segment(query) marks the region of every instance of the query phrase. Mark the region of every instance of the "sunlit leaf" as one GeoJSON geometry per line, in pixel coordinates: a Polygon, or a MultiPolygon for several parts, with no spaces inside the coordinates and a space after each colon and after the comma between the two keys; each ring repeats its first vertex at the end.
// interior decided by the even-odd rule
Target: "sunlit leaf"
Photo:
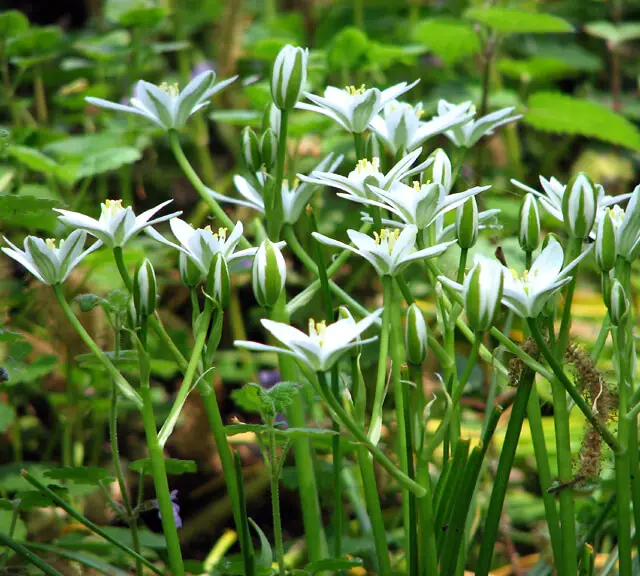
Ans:
{"type": "Polygon", "coordinates": [[[414,40],[420,42],[447,64],[453,64],[467,57],[477,53],[480,49],[480,42],[477,34],[470,24],[456,20],[435,18],[421,21],[415,27],[412,35],[414,40]]]}
{"type": "Polygon", "coordinates": [[[510,34],[523,33],[527,34],[536,33],[542,34],[549,33],[564,33],[573,31],[573,27],[566,20],[550,14],[494,6],[472,8],[465,11],[464,18],[484,24],[499,32],[510,34]]]}

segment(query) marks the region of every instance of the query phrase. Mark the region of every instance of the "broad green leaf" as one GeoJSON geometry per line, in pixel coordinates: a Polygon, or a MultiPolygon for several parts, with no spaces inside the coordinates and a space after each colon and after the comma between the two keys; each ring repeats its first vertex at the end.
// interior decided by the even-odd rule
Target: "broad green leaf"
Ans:
{"type": "Polygon", "coordinates": [[[435,18],[421,21],[415,26],[412,36],[414,40],[423,44],[447,64],[453,64],[467,57],[477,53],[480,49],[480,42],[476,33],[470,24],[456,20],[435,18]]]}
{"type": "Polygon", "coordinates": [[[122,148],[106,150],[84,158],[77,171],[77,178],[82,178],[108,172],[136,162],[141,158],[141,153],[137,148],[129,147],[122,147],[122,148]]]}
{"type": "Polygon", "coordinates": [[[74,182],[75,176],[74,171],[71,166],[62,165],[57,162],[36,149],[23,146],[9,146],[6,151],[8,155],[29,169],[51,175],[61,180],[70,184],[74,182]]]}
{"type": "Polygon", "coordinates": [[[28,195],[4,194],[0,194],[0,218],[10,218],[15,215],[19,214],[49,212],[52,208],[60,206],[60,202],[49,199],[43,199],[28,195]]]}
{"type": "MultiPolygon", "coordinates": [[[[167,474],[174,475],[181,475],[187,473],[193,473],[197,472],[197,465],[195,461],[191,460],[184,460],[168,458],[164,460],[167,474]]],[[[144,458],[130,463],[129,468],[135,472],[150,476],[153,474],[152,469],[152,463],[150,458],[144,458]]]]}
{"type": "Polygon", "coordinates": [[[466,10],[463,17],[486,25],[501,33],[510,34],[529,34],[564,33],[573,31],[572,25],[565,20],[550,14],[492,6],[473,8],[466,10]]]}
{"type": "Polygon", "coordinates": [[[335,70],[341,70],[353,68],[366,56],[369,46],[369,41],[366,35],[360,30],[354,27],[346,27],[339,31],[334,37],[328,50],[327,58],[330,69],[335,70]]]}
{"type": "Polygon", "coordinates": [[[9,404],[0,403],[0,433],[5,433],[11,425],[15,421],[16,417],[16,413],[14,407],[9,404]]]}
{"type": "MultiPolygon", "coordinates": [[[[12,511],[0,509],[0,531],[6,534],[9,532],[12,516],[12,511]]],[[[26,526],[22,519],[18,517],[13,535],[13,539],[21,542],[25,540],[27,536],[27,531],[26,526]]],[[[4,547],[0,547],[0,554],[4,554],[4,547]]]]}
{"type": "Polygon", "coordinates": [[[86,155],[94,155],[108,149],[111,150],[127,146],[129,144],[124,133],[108,132],[102,132],[95,134],[72,135],[62,139],[56,140],[43,146],[43,151],[55,157],[60,161],[75,162],[79,163],[86,155]]]}
{"type": "Polygon", "coordinates": [[[17,10],[9,10],[0,14],[0,38],[10,38],[18,35],[26,31],[29,27],[29,20],[23,13],[17,10]]]}
{"type": "Polygon", "coordinates": [[[587,136],[596,139],[627,147],[634,150],[640,150],[640,130],[624,117],[601,105],[563,94],[554,92],[537,92],[530,97],[528,109],[524,117],[524,122],[539,130],[558,133],[587,136]]]}
{"type": "Polygon", "coordinates": [[[0,327],[0,342],[14,342],[18,340],[23,340],[24,336],[17,332],[10,331],[0,327]]]}
{"type": "Polygon", "coordinates": [[[23,479],[21,473],[22,469],[26,469],[29,473],[38,479],[46,482],[44,476],[44,472],[51,468],[45,463],[21,462],[23,463],[13,463],[0,466],[0,489],[10,493],[33,488],[27,481],[23,479]]]}
{"type": "Polygon", "coordinates": [[[565,77],[579,73],[579,69],[571,67],[570,63],[554,58],[535,57],[525,60],[519,60],[508,58],[501,58],[498,65],[501,73],[505,75],[524,82],[539,80],[545,80],[565,77]]]}
{"type": "Polygon", "coordinates": [[[58,355],[40,355],[37,359],[30,363],[23,363],[22,361],[12,359],[12,363],[7,362],[7,367],[10,374],[10,380],[6,383],[11,386],[15,386],[19,384],[30,384],[39,380],[53,371],[58,363],[58,355]]]}
{"type": "Polygon", "coordinates": [[[154,6],[146,7],[134,8],[121,14],[119,20],[119,25],[127,27],[151,28],[160,24],[165,16],[165,11],[163,8],[154,6]]]}
{"type": "Polygon", "coordinates": [[[88,58],[100,61],[108,61],[117,58],[122,58],[129,48],[131,41],[131,35],[125,30],[114,30],[103,35],[80,39],[73,45],[78,51],[88,58]]]}
{"type": "Polygon", "coordinates": [[[585,25],[585,30],[589,35],[601,38],[614,45],[617,46],[626,42],[640,38],[640,23],[624,23],[617,25],[611,22],[605,21],[597,21],[585,25]]]}
{"type": "Polygon", "coordinates": [[[11,57],[14,56],[22,56],[28,54],[33,54],[37,56],[47,56],[51,54],[60,47],[63,37],[63,33],[61,28],[57,26],[35,27],[35,26],[28,29],[21,34],[10,38],[7,44],[7,55],[11,57]]]}
{"type": "Polygon", "coordinates": [[[246,412],[259,414],[263,413],[265,409],[270,407],[270,403],[265,397],[264,390],[258,384],[252,383],[247,383],[242,388],[231,391],[231,396],[235,404],[241,409],[246,412]]]}
{"type": "Polygon", "coordinates": [[[309,563],[305,566],[305,570],[314,574],[318,572],[333,572],[343,570],[347,570],[358,567],[363,566],[363,560],[360,558],[353,558],[343,557],[341,558],[329,558],[309,563]]]}
{"type": "Polygon", "coordinates": [[[78,302],[79,307],[82,312],[88,312],[90,311],[103,302],[103,299],[94,294],[83,294],[76,296],[75,300],[78,302]]]}
{"type": "Polygon", "coordinates": [[[55,480],[62,480],[71,482],[82,485],[91,485],[101,483],[110,483],[114,481],[110,471],[104,468],[89,466],[80,466],[78,467],[64,467],[52,469],[45,472],[45,477],[55,480]]]}

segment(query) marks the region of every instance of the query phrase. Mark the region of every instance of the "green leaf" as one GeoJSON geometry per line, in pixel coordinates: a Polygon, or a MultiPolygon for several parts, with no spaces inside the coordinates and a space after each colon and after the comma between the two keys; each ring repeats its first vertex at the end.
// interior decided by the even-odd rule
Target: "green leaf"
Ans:
{"type": "Polygon", "coordinates": [[[618,46],[626,42],[640,38],[640,23],[624,23],[617,25],[607,21],[597,21],[585,25],[585,30],[589,35],[601,38],[614,45],[618,46]]]}
{"type": "Polygon", "coordinates": [[[141,158],[141,153],[137,148],[129,147],[122,147],[117,149],[108,149],[89,156],[85,157],[79,167],[76,176],[78,178],[83,178],[119,169],[123,166],[135,163],[141,158]]]}
{"type": "Polygon", "coordinates": [[[101,483],[110,483],[114,481],[110,471],[104,468],[89,466],[81,466],[79,467],[64,467],[47,470],[44,475],[48,479],[70,481],[76,484],[85,485],[91,485],[101,483]]]}
{"type": "Polygon", "coordinates": [[[304,437],[305,438],[320,437],[333,436],[339,433],[331,429],[313,428],[286,428],[288,429],[279,430],[275,431],[278,436],[282,436],[293,439],[304,437]]]}
{"type": "Polygon", "coordinates": [[[58,163],[38,150],[24,146],[9,146],[6,151],[9,157],[13,158],[21,164],[32,170],[51,175],[59,179],[68,183],[72,183],[75,177],[74,170],[69,166],[65,166],[58,163]]]}
{"type": "Polygon", "coordinates": [[[273,556],[270,544],[264,533],[256,523],[250,517],[248,521],[258,535],[260,542],[260,551],[256,559],[257,565],[264,569],[269,568],[270,570],[273,560],[273,556]]]}
{"type": "MultiPolygon", "coordinates": [[[[139,535],[140,547],[158,550],[166,549],[166,541],[163,535],[155,533],[145,529],[139,529],[139,535]]],[[[126,545],[132,548],[133,544],[130,529],[121,527],[109,526],[107,527],[102,527],[102,529],[114,538],[126,545]]]]}
{"type": "Polygon", "coordinates": [[[38,198],[28,195],[4,194],[0,194],[0,218],[9,218],[16,214],[23,214],[27,213],[32,214],[36,213],[49,212],[52,208],[60,206],[60,202],[55,200],[38,198]]]}
{"type": "Polygon", "coordinates": [[[579,69],[571,66],[569,62],[554,58],[542,57],[535,57],[523,60],[519,60],[508,58],[501,58],[498,65],[501,73],[512,78],[526,82],[534,80],[545,80],[565,77],[579,73],[579,69]]]}
{"type": "Polygon", "coordinates": [[[238,434],[242,434],[250,432],[257,434],[265,433],[268,429],[267,425],[260,424],[256,424],[240,423],[238,424],[231,424],[225,426],[225,432],[227,436],[233,436],[238,434]]]}
{"type": "Polygon", "coordinates": [[[537,92],[530,97],[528,110],[524,117],[524,122],[539,130],[550,132],[586,136],[596,139],[627,147],[634,150],[640,150],[640,130],[624,117],[601,105],[581,99],[555,92],[537,92]]]}
{"type": "Polygon", "coordinates": [[[21,384],[30,384],[39,380],[53,371],[58,363],[58,356],[48,354],[39,356],[36,360],[30,363],[23,363],[19,360],[13,359],[13,364],[7,363],[11,376],[8,384],[14,386],[21,384]]]}
{"type": "Polygon", "coordinates": [[[78,302],[79,307],[82,312],[88,312],[90,311],[103,302],[103,299],[94,294],[83,294],[76,296],[75,301],[78,302]]]}
{"type": "Polygon", "coordinates": [[[353,27],[346,27],[336,34],[333,39],[328,51],[327,58],[329,66],[332,70],[342,70],[356,67],[362,58],[366,56],[369,45],[369,41],[366,35],[360,29],[353,27]]]}
{"type": "Polygon", "coordinates": [[[8,404],[0,403],[0,433],[5,433],[11,425],[16,419],[16,413],[14,407],[8,404]]]}
{"type": "Polygon", "coordinates": [[[4,342],[9,343],[24,339],[24,336],[22,334],[1,328],[0,329],[0,342],[4,342]]]}
{"type": "Polygon", "coordinates": [[[304,569],[314,574],[318,572],[333,572],[343,570],[348,570],[352,568],[363,566],[363,560],[360,558],[355,558],[343,557],[341,558],[329,558],[312,562],[306,565],[304,569]]]}
{"type": "Polygon", "coordinates": [[[28,29],[22,33],[9,39],[7,43],[7,56],[28,55],[36,55],[38,59],[52,55],[61,45],[63,37],[63,33],[61,28],[57,26],[34,27],[28,29]]]}
{"type": "Polygon", "coordinates": [[[93,555],[44,544],[38,543],[27,543],[27,547],[35,550],[53,554],[71,561],[81,564],[94,571],[110,576],[128,576],[130,573],[105,562],[98,557],[93,555]]]}
{"type": "MultiPolygon", "coordinates": [[[[29,510],[37,508],[46,508],[54,505],[55,503],[46,495],[36,490],[24,490],[16,493],[13,500],[20,500],[20,510],[29,510]]],[[[50,489],[62,498],[68,498],[68,489],[61,486],[49,485],[48,488],[50,489]]]]}
{"type": "Polygon", "coordinates": [[[264,391],[261,386],[255,383],[247,383],[242,388],[231,391],[231,397],[236,405],[245,412],[262,414],[266,408],[272,407],[271,402],[267,399],[264,391]]]}
{"type": "Polygon", "coordinates": [[[293,403],[295,397],[298,393],[301,386],[298,382],[279,382],[269,389],[264,391],[267,396],[271,401],[274,409],[276,413],[284,413],[289,406],[293,403]]]}
{"type": "Polygon", "coordinates": [[[476,33],[471,25],[457,20],[433,18],[421,21],[415,27],[413,31],[413,39],[423,44],[447,64],[453,64],[480,51],[480,42],[476,33]]]}
{"type": "Polygon", "coordinates": [[[493,6],[491,7],[481,7],[468,9],[464,12],[463,17],[486,25],[501,33],[510,34],[540,34],[573,32],[572,24],[561,18],[548,14],[493,6]]]}
{"type": "Polygon", "coordinates": [[[14,37],[26,31],[29,27],[29,21],[23,13],[17,10],[10,10],[0,14],[0,38],[9,38],[14,37]]]}
{"type": "MultiPolygon", "coordinates": [[[[195,461],[191,460],[184,460],[168,458],[164,460],[167,474],[174,475],[181,475],[187,473],[193,473],[197,472],[197,465],[195,461]]],[[[128,468],[134,471],[149,476],[153,476],[151,458],[144,458],[130,463],[128,468]]]]}

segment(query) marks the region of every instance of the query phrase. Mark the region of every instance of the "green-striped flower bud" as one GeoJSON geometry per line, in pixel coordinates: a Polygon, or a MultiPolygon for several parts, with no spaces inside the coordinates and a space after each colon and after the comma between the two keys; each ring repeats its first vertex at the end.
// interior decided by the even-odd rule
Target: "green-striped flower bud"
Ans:
{"type": "Polygon", "coordinates": [[[184,253],[180,251],[179,260],[179,273],[181,281],[185,287],[193,288],[199,284],[202,277],[202,273],[196,264],[184,253]]]}
{"type": "Polygon", "coordinates": [[[138,318],[142,319],[147,317],[155,312],[157,295],[156,290],[156,276],[152,264],[148,259],[144,259],[138,266],[135,273],[133,281],[133,299],[138,318]]]}
{"type": "Polygon", "coordinates": [[[280,133],[281,116],[281,112],[271,101],[265,108],[262,119],[261,127],[261,131],[263,132],[269,129],[272,129],[276,135],[280,133]]]}
{"type": "Polygon", "coordinates": [[[209,269],[206,288],[208,294],[219,303],[220,307],[224,309],[229,306],[230,292],[230,277],[227,263],[222,253],[218,252],[214,256],[209,269]]]}
{"type": "Polygon", "coordinates": [[[275,132],[271,129],[267,129],[263,134],[260,143],[260,152],[262,163],[268,173],[273,171],[277,162],[277,155],[278,141],[275,132]]]}
{"type": "Polygon", "coordinates": [[[442,148],[438,148],[429,155],[428,160],[432,160],[432,162],[425,172],[425,177],[424,181],[428,181],[442,185],[447,195],[450,191],[452,186],[452,166],[449,158],[442,148]]]}
{"type": "Polygon", "coordinates": [[[565,228],[570,236],[579,239],[586,239],[592,231],[596,216],[598,205],[598,191],[595,185],[585,173],[580,172],[569,181],[564,192],[562,200],[562,211],[565,228]]]}
{"type": "Polygon", "coordinates": [[[242,132],[241,139],[241,151],[244,162],[248,170],[253,173],[258,172],[262,165],[260,145],[257,135],[250,127],[245,127],[242,132]]]}
{"type": "Polygon", "coordinates": [[[459,246],[463,249],[469,249],[474,246],[477,241],[478,237],[479,224],[478,219],[478,209],[475,197],[471,196],[464,201],[456,210],[456,232],[459,246]]]}
{"type": "Polygon", "coordinates": [[[502,268],[497,262],[483,257],[481,260],[477,260],[473,267],[466,277],[463,286],[464,305],[469,326],[476,332],[486,332],[491,328],[498,312],[502,296],[504,280],[502,268]]]}
{"type": "Polygon", "coordinates": [[[276,303],[284,287],[286,280],[286,263],[278,246],[269,240],[264,240],[260,246],[254,257],[252,269],[252,284],[254,295],[260,306],[268,308],[273,307],[276,303]]]}
{"type": "Polygon", "coordinates": [[[597,228],[595,244],[595,260],[601,271],[607,272],[614,268],[617,256],[617,248],[616,227],[610,210],[606,209],[598,223],[597,228]]]}
{"type": "Polygon", "coordinates": [[[624,288],[620,282],[616,279],[614,279],[611,285],[609,301],[609,314],[611,321],[614,326],[618,326],[624,319],[629,309],[630,304],[625,292],[624,288]]]}
{"type": "Polygon", "coordinates": [[[308,49],[286,45],[281,50],[277,56],[274,64],[271,85],[271,91],[273,102],[279,109],[284,110],[292,109],[298,101],[303,88],[306,82],[308,53],[308,49]]]}
{"type": "Polygon", "coordinates": [[[540,243],[540,221],[538,204],[537,200],[533,194],[529,193],[525,195],[521,204],[519,215],[519,233],[518,237],[521,249],[527,252],[534,252],[540,243]]]}
{"type": "Polygon", "coordinates": [[[408,308],[406,317],[405,334],[405,344],[407,361],[412,364],[419,365],[426,359],[428,351],[428,336],[427,325],[422,312],[417,304],[413,303],[408,308]]]}

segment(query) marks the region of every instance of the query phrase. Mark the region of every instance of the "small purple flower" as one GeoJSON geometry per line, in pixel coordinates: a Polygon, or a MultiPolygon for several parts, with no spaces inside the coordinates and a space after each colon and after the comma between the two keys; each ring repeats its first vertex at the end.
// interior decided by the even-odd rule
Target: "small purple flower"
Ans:
{"type": "Polygon", "coordinates": [[[276,384],[281,381],[281,377],[278,370],[268,369],[264,369],[259,371],[258,375],[260,384],[263,388],[268,389],[272,388],[276,384]]]}
{"type": "MultiPolygon", "coordinates": [[[[181,528],[183,524],[180,515],[180,507],[177,501],[178,493],[178,489],[171,491],[170,496],[172,503],[172,510],[176,527],[177,529],[181,528]]],[[[159,509],[158,501],[154,499],[154,505],[158,510],[158,517],[162,520],[161,513],[159,509]]]]}

